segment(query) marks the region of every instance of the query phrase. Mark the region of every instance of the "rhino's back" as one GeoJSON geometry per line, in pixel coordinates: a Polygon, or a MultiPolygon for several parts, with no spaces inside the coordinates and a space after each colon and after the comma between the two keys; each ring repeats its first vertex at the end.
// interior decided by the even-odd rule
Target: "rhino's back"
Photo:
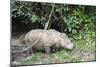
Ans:
{"type": "Polygon", "coordinates": [[[24,40],[29,43],[33,43],[40,38],[41,34],[42,36],[44,32],[42,29],[35,29],[37,30],[32,30],[26,34],[24,40]]]}

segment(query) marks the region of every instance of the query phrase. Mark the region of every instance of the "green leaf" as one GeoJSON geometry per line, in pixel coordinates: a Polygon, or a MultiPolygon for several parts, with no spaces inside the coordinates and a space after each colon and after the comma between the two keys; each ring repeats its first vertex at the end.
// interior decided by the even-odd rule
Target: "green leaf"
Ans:
{"type": "Polygon", "coordinates": [[[66,17],[63,17],[63,20],[66,24],[67,22],[67,21],[66,17]]]}
{"type": "Polygon", "coordinates": [[[76,34],[77,32],[76,28],[75,30],[74,28],[72,31],[73,34],[76,34]]]}
{"type": "Polygon", "coordinates": [[[70,33],[72,29],[70,25],[68,28],[68,29],[70,33]]]}
{"type": "Polygon", "coordinates": [[[31,19],[33,23],[34,22],[35,22],[39,19],[38,16],[34,15],[33,14],[31,19]]]}
{"type": "Polygon", "coordinates": [[[75,28],[79,29],[79,25],[76,25],[75,28]]]}

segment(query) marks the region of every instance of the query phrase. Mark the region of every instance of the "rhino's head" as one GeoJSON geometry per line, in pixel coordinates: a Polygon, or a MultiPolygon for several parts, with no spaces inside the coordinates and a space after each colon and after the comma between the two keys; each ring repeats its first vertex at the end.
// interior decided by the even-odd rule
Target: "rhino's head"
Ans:
{"type": "Polygon", "coordinates": [[[61,33],[60,35],[60,39],[61,47],[65,48],[69,50],[73,49],[73,42],[72,44],[68,37],[65,33],[61,33]]]}

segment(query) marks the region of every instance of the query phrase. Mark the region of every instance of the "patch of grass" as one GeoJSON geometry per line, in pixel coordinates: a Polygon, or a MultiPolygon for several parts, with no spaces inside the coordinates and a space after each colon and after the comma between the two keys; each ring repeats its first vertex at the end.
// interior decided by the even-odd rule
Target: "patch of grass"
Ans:
{"type": "Polygon", "coordinates": [[[35,54],[31,54],[33,55],[28,57],[22,61],[21,62],[22,65],[26,65],[35,63],[38,59],[36,59],[40,57],[42,53],[37,53],[35,54]]]}

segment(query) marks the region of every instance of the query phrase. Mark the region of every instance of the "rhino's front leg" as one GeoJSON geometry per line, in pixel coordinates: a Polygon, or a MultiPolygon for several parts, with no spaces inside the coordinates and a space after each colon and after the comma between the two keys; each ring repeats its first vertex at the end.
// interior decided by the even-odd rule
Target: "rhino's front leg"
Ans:
{"type": "Polygon", "coordinates": [[[48,46],[45,46],[44,48],[46,53],[49,54],[50,54],[51,50],[52,49],[48,46]]]}

